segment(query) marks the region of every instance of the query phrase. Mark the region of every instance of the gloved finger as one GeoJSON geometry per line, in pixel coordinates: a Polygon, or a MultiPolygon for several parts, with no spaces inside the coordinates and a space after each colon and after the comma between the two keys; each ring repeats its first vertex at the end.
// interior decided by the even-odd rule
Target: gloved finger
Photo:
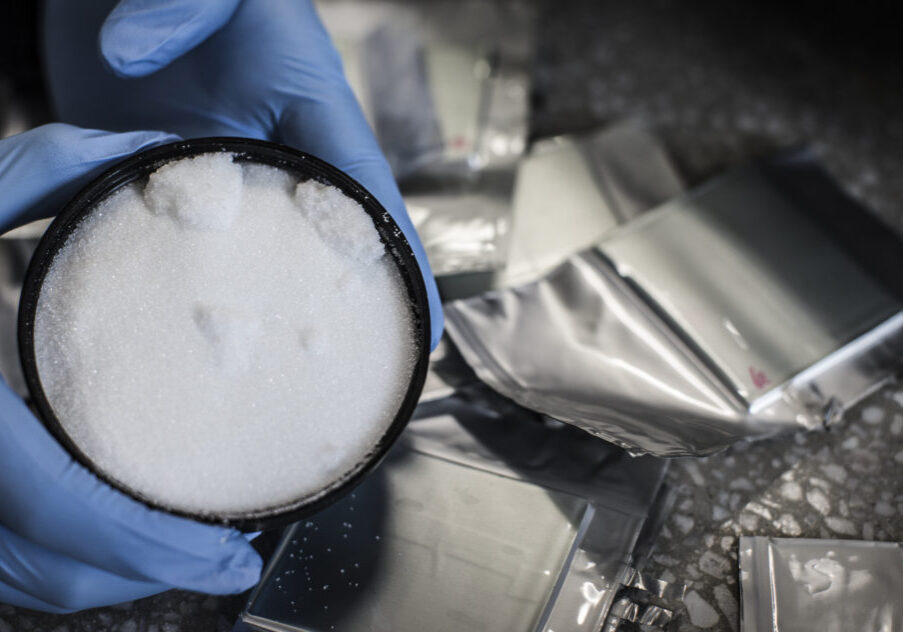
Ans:
{"type": "Polygon", "coordinates": [[[101,53],[115,74],[124,78],[145,76],[161,68],[196,47],[227,23],[242,0],[120,0],[102,25],[99,37],[101,53]]]}
{"type": "Polygon", "coordinates": [[[422,272],[428,295],[431,325],[431,348],[435,348],[441,338],[443,327],[443,316],[438,290],[425,251],[408,214],[390,168],[349,86],[342,80],[321,91],[317,98],[299,97],[286,108],[279,121],[279,134],[282,142],[314,155],[332,164],[358,181],[383,205],[396,221],[411,246],[422,272]]]}
{"type": "Polygon", "coordinates": [[[0,604],[9,604],[15,606],[22,607],[34,610],[55,613],[65,613],[52,604],[28,593],[10,587],[0,582],[0,604]]]}
{"type": "Polygon", "coordinates": [[[209,593],[233,593],[248,588],[258,580],[262,562],[248,541],[236,530],[206,525],[153,510],[110,487],[73,460],[5,384],[0,383],[0,523],[17,535],[46,549],[127,578],[209,593]]]}
{"type": "Polygon", "coordinates": [[[78,190],[110,164],[143,149],[179,139],[175,136],[158,131],[145,131],[116,134],[97,130],[87,130],[55,122],[0,140],[0,192],[0,233],[34,220],[54,215],[78,190]]]}
{"type": "Polygon", "coordinates": [[[162,592],[171,588],[163,584],[132,580],[88,565],[68,557],[46,549],[26,540],[0,526],[0,602],[48,611],[61,613],[124,602],[162,592]]]}

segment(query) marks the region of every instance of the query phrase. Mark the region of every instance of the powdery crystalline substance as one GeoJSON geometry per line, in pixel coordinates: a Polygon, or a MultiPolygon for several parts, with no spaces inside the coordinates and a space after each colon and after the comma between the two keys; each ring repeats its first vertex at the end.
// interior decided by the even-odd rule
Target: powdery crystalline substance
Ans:
{"type": "Polygon", "coordinates": [[[243,186],[242,167],[233,161],[230,153],[212,153],[173,162],[163,166],[150,176],[144,191],[144,199],[151,211],[161,215],[168,215],[180,225],[188,228],[225,230],[231,226],[239,211],[243,186]]]}
{"type": "Polygon", "coordinates": [[[375,232],[370,218],[361,211],[359,205],[336,188],[310,180],[298,184],[295,191],[295,198],[303,212],[310,220],[324,241],[343,254],[365,264],[374,262],[383,256],[384,250],[383,244],[366,237],[375,232]]]}
{"type": "Polygon", "coordinates": [[[193,312],[195,322],[201,334],[210,344],[209,350],[213,360],[225,370],[232,372],[248,369],[254,352],[258,345],[262,321],[251,314],[244,314],[225,305],[211,305],[198,303],[193,312]]]}
{"type": "Polygon", "coordinates": [[[165,506],[190,512],[232,514],[273,507],[317,492],[361,462],[390,424],[409,383],[415,358],[411,315],[405,288],[370,219],[361,207],[332,187],[296,181],[283,171],[266,166],[233,164],[230,154],[216,154],[170,163],[151,176],[146,189],[131,184],[100,203],[73,233],[57,255],[44,281],[36,314],[35,345],[39,374],[47,397],[68,434],[98,467],[116,480],[165,506]]]}

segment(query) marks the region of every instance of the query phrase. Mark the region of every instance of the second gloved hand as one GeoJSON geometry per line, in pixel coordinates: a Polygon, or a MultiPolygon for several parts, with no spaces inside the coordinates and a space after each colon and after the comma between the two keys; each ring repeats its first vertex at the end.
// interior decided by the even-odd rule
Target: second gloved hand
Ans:
{"type": "MultiPolygon", "coordinates": [[[[0,381],[0,602],[44,611],[66,612],[122,602],[176,588],[213,593],[236,593],[252,586],[258,579],[262,561],[243,535],[235,530],[206,525],[153,510],[110,487],[72,459],[6,384],[0,381]]],[[[0,233],[32,220],[55,214],[74,193],[106,168],[137,151],[177,139],[161,132],[110,133],[53,123],[0,141],[0,233]]]]}

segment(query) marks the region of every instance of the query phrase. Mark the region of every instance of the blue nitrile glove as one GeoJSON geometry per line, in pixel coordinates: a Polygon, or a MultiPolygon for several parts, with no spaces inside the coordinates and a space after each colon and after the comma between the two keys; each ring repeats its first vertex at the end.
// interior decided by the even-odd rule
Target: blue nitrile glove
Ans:
{"type": "Polygon", "coordinates": [[[441,305],[426,255],[413,227],[389,167],[344,76],[341,61],[310,0],[121,0],[46,0],[44,16],[44,52],[52,98],[61,120],[82,126],[116,130],[163,129],[187,137],[210,136],[242,136],[279,141],[322,158],[357,179],[384,205],[410,241],[424,276],[430,303],[432,347],[438,343],[442,329],[441,305]]]}
{"type": "MultiPolygon", "coordinates": [[[[205,525],[150,509],[110,487],[73,460],[5,383],[0,382],[0,602],[51,612],[66,612],[131,600],[175,587],[211,593],[237,593],[253,585],[259,577],[261,560],[242,534],[235,530],[205,525]]],[[[111,164],[139,150],[177,139],[161,132],[136,132],[115,134],[54,123],[0,141],[0,230],[4,231],[28,221],[55,214],[76,191],[111,164]]]]}

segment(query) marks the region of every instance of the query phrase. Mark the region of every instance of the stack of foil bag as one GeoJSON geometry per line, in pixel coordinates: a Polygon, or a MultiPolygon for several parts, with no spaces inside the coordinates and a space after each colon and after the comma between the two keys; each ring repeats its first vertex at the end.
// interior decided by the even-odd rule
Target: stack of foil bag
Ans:
{"type": "MultiPolygon", "coordinates": [[[[378,630],[609,631],[668,628],[684,589],[645,576],[641,571],[672,498],[662,479],[668,462],[654,457],[709,454],[740,441],[823,427],[898,372],[903,342],[903,251],[898,237],[844,194],[805,151],[791,151],[737,168],[689,191],[653,133],[631,121],[591,133],[526,142],[533,13],[520,2],[362,2],[334,0],[320,3],[325,22],[338,41],[350,78],[395,172],[444,294],[448,335],[434,354],[423,398],[406,433],[379,470],[343,502],[289,529],[242,616],[240,627],[272,631],[378,630]]],[[[744,579],[744,610],[769,608],[744,579]]]]}
{"type": "Polygon", "coordinates": [[[364,2],[339,0],[322,2],[324,21],[338,39],[352,82],[395,170],[446,302],[448,333],[483,383],[526,408],[572,424],[632,452],[664,456],[708,454],[741,440],[822,427],[838,420],[844,411],[896,373],[903,348],[903,249],[897,236],[843,193],[805,151],[792,151],[741,167],[687,191],[663,148],[649,131],[629,122],[596,133],[541,140],[526,150],[533,13],[529,6],[515,2],[364,2]]]}
{"type": "MultiPolygon", "coordinates": [[[[837,421],[846,409],[896,374],[903,354],[903,276],[899,275],[903,252],[899,237],[845,195],[804,151],[794,151],[739,168],[628,219],[619,207],[595,207],[601,219],[584,231],[596,241],[532,281],[454,301],[446,306],[448,332],[483,382],[522,405],[574,425],[634,452],[664,456],[709,454],[740,440],[820,427],[837,421]]],[[[509,255],[516,259],[502,277],[530,268],[536,273],[553,262],[538,231],[531,233],[532,250],[512,243],[509,255]]],[[[526,207],[515,204],[512,221],[515,235],[526,207]]],[[[539,190],[531,205],[553,209],[552,198],[538,206],[539,190]]],[[[595,182],[608,182],[612,174],[599,174],[595,182]]],[[[555,221],[548,213],[537,224],[555,221]]]]}

